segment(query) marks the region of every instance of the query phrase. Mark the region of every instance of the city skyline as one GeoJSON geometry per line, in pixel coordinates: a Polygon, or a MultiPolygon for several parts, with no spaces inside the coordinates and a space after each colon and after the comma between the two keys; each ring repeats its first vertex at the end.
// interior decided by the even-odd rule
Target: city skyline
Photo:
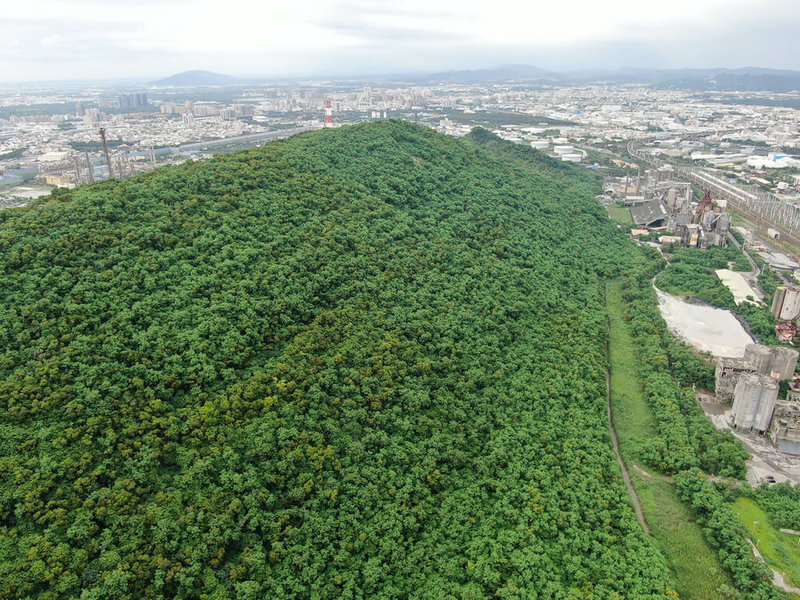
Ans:
{"type": "Polygon", "coordinates": [[[300,6],[282,4],[266,7],[242,1],[221,5],[207,0],[174,0],[113,6],[93,0],[36,0],[8,8],[2,20],[5,35],[0,44],[1,82],[161,77],[184,70],[205,69],[240,76],[337,76],[484,68],[506,63],[528,64],[555,70],[637,67],[662,68],[755,66],[773,68],[796,68],[795,56],[800,55],[800,43],[792,33],[800,23],[800,6],[785,0],[775,0],[759,6],[757,11],[743,1],[708,0],[700,3],[680,0],[667,7],[622,0],[601,3],[579,2],[524,7],[505,0],[493,3],[440,1],[432,3],[415,0],[401,4],[358,0],[312,0],[300,6]]]}

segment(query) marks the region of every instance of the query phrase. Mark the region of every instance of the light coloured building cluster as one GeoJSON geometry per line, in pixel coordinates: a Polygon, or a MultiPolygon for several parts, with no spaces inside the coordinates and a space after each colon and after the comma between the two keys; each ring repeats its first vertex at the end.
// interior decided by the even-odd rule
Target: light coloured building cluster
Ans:
{"type": "MultiPolygon", "coordinates": [[[[744,97],[738,93],[659,89],[641,85],[569,85],[479,84],[381,85],[306,81],[287,84],[236,86],[209,90],[144,88],[119,90],[94,88],[76,90],[34,89],[0,92],[0,182],[9,183],[39,169],[40,157],[53,152],[80,153],[76,148],[86,148],[98,168],[97,177],[103,177],[97,130],[104,126],[112,143],[126,146],[113,152],[129,154],[134,163],[151,148],[172,147],[207,140],[238,137],[282,128],[322,126],[324,104],[330,100],[336,124],[391,118],[402,118],[426,124],[450,135],[464,135],[480,124],[504,138],[534,147],[564,161],[597,166],[598,158],[624,155],[626,141],[639,140],[643,153],[684,163],[716,166],[747,182],[769,186],[790,200],[800,192],[800,176],[792,177],[787,169],[796,158],[791,150],[800,146],[795,109],[774,105],[783,95],[769,94],[769,106],[758,105],[758,92],[744,97]]],[[[156,154],[158,164],[169,158],[164,154],[156,154]]]]}

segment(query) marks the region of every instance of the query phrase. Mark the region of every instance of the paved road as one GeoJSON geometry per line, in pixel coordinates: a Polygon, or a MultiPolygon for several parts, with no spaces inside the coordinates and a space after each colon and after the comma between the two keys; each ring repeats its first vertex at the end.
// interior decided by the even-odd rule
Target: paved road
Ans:
{"type": "MultiPolygon", "coordinates": [[[[800,588],[792,587],[786,582],[782,573],[770,567],[770,569],[773,573],[773,579],[772,584],[788,592],[796,594],[800,594],[800,588]]],[[[765,564],[766,562],[752,541],[748,539],[748,541],[755,557],[765,564]]]]}
{"type": "Polygon", "coordinates": [[[742,275],[756,293],[757,299],[763,301],[765,295],[758,282],[758,278],[761,272],[761,271],[756,262],[752,258],[749,253],[745,250],[732,233],[728,232],[728,240],[731,243],[741,251],[748,261],[751,267],[751,272],[743,272],[742,275]]]}

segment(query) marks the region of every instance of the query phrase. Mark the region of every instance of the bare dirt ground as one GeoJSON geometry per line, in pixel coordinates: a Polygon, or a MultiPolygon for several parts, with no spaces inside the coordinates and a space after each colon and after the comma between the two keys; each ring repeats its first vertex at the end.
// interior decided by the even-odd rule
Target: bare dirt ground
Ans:
{"type": "Polygon", "coordinates": [[[747,463],[748,470],[747,479],[752,486],[762,485],[768,475],[774,477],[776,483],[788,481],[794,484],[800,483],[800,457],[791,456],[780,452],[773,446],[768,438],[754,434],[740,432],[731,427],[729,421],[731,407],[715,402],[701,401],[700,403],[707,416],[714,424],[716,428],[721,430],[726,429],[731,431],[742,443],[752,457],[747,463]]]}

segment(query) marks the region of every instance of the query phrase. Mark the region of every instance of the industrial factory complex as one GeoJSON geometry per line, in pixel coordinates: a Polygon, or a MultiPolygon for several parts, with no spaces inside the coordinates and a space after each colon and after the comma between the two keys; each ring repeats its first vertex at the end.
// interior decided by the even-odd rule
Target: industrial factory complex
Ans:
{"type": "MultiPolygon", "coordinates": [[[[734,227],[728,198],[716,188],[700,186],[670,165],[657,165],[645,170],[636,165],[634,175],[605,177],[602,195],[597,197],[607,204],[627,208],[630,215],[630,233],[635,238],[663,248],[668,259],[674,248],[693,248],[700,252],[712,248],[734,245],[744,251],[753,271],[739,272],[729,269],[714,269],[713,273],[731,292],[737,307],[745,302],[762,306],[769,298],[760,288],[758,277],[761,268],[772,270],[780,283],[768,307],[777,324],[775,329],[779,342],[793,344],[800,322],[800,265],[790,257],[767,246],[781,237],[781,232],[770,228],[764,241],[757,240],[751,231],[743,227],[734,227]]],[[[725,418],[716,425],[732,429],[739,437],[769,440],[776,451],[785,455],[787,460],[800,455],[800,378],[795,379],[799,353],[791,346],[770,346],[751,342],[739,357],[717,356],[715,378],[716,414],[725,418]]]]}
{"type": "Polygon", "coordinates": [[[699,200],[695,200],[691,183],[682,180],[677,172],[669,167],[648,170],[643,176],[640,172],[633,182],[628,177],[606,178],[604,186],[605,199],[615,200],[620,199],[629,210],[635,226],[647,228],[647,232],[663,233],[659,240],[663,244],[702,248],[726,245],[732,221],[727,209],[727,201],[723,199],[712,199],[709,190],[699,200]]]}
{"type": "Polygon", "coordinates": [[[770,347],[759,344],[751,344],[746,347],[743,358],[719,358],[716,367],[716,397],[719,402],[733,402],[728,424],[738,431],[766,435],[781,452],[800,457],[800,388],[793,380],[798,361],[798,350],[786,347],[770,347]],[[782,381],[791,381],[785,399],[779,399],[782,381]]]}

